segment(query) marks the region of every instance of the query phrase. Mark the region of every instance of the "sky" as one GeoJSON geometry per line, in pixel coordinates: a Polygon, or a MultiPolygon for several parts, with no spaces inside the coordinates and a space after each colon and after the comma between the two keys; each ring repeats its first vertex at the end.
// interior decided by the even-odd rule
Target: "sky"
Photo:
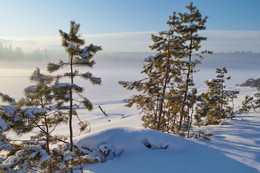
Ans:
{"type": "MultiPolygon", "coordinates": [[[[0,16],[1,25],[0,30],[0,42],[5,45],[10,44],[21,47],[26,51],[37,48],[58,49],[60,46],[60,40],[58,30],[69,31],[69,21],[74,20],[82,25],[80,30],[87,42],[101,45],[105,51],[149,51],[149,45],[151,45],[151,33],[155,34],[160,31],[169,29],[166,23],[168,17],[175,11],[185,12],[185,6],[191,2],[187,0],[90,0],[0,0],[1,5],[0,16]]],[[[247,51],[260,52],[260,0],[193,0],[194,4],[201,12],[203,16],[209,16],[208,20],[206,24],[207,29],[202,33],[208,37],[208,41],[203,45],[208,49],[213,49],[213,51],[247,51]]]]}

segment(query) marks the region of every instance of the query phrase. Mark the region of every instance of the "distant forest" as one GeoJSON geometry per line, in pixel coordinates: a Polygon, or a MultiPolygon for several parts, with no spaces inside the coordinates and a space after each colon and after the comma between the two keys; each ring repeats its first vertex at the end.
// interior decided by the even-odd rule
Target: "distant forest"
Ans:
{"type": "MultiPolygon", "coordinates": [[[[238,51],[236,52],[218,52],[211,55],[206,55],[202,62],[201,67],[226,67],[239,68],[243,67],[248,68],[246,67],[253,68],[259,68],[260,60],[260,53],[246,52],[242,52],[238,51]]],[[[43,62],[48,62],[54,60],[63,59],[67,57],[65,53],[62,49],[57,50],[51,49],[52,50],[45,49],[41,50],[37,49],[29,53],[25,53],[20,47],[15,47],[14,49],[12,45],[2,45],[0,42],[0,60],[5,61],[27,61],[36,62],[40,61],[43,62]]],[[[112,63],[121,62],[141,62],[147,57],[156,53],[152,52],[106,52],[104,51],[97,54],[95,58],[97,62],[114,62],[112,63]]]]}
{"type": "Polygon", "coordinates": [[[49,50],[45,49],[41,50],[38,48],[29,53],[25,53],[22,49],[23,48],[17,47],[13,48],[13,46],[11,45],[4,45],[0,43],[0,60],[9,61],[27,61],[25,60],[32,61],[49,61],[51,57],[52,58],[56,58],[54,57],[60,58],[60,56],[64,54],[64,52],[56,50],[49,50]]]}

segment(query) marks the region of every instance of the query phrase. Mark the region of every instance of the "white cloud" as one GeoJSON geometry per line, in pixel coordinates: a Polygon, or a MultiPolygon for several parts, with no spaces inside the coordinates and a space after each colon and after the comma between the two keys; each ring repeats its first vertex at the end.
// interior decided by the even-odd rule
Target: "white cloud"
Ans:
{"type": "Polygon", "coordinates": [[[224,52],[245,51],[260,52],[260,31],[204,31],[201,33],[206,35],[208,39],[203,45],[207,49],[212,50],[215,52],[224,52]]]}
{"type": "MultiPolygon", "coordinates": [[[[207,36],[208,40],[204,42],[202,49],[213,50],[211,51],[218,52],[244,51],[260,52],[260,31],[202,31],[201,35],[207,36]]],[[[124,51],[128,52],[133,51],[150,51],[149,47],[152,43],[151,38],[151,34],[156,34],[159,32],[130,32],[126,33],[118,33],[100,34],[84,35],[87,44],[91,43],[102,46],[104,51],[124,51]]],[[[50,36],[46,37],[21,37],[17,38],[7,37],[1,37],[1,40],[7,40],[9,41],[4,43],[11,44],[15,47],[21,47],[24,51],[29,51],[33,50],[37,48],[44,49],[44,48],[51,49],[60,49],[62,50],[60,38],[59,36],[50,36]]]]}
{"type": "Polygon", "coordinates": [[[139,51],[141,52],[146,51],[150,51],[149,47],[152,43],[151,38],[151,34],[157,32],[131,32],[127,33],[117,33],[103,34],[89,35],[85,35],[86,39],[86,42],[92,42],[95,44],[100,45],[102,46],[104,51],[124,51],[128,52],[133,51],[139,51]]]}

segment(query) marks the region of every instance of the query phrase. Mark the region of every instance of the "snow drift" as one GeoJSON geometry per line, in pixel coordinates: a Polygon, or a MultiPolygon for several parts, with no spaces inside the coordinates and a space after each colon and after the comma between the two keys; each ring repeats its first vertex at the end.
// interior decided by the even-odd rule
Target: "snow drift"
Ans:
{"type": "Polygon", "coordinates": [[[205,172],[216,173],[229,173],[234,172],[238,173],[242,172],[253,173],[258,171],[226,156],[219,151],[183,138],[182,137],[146,129],[117,128],[100,132],[93,135],[88,135],[78,140],[76,144],[83,152],[88,153],[88,158],[97,158],[102,162],[97,164],[87,165],[84,169],[99,173],[115,173],[119,172],[130,173],[142,173],[146,172],[153,173],[157,172],[170,173],[174,172],[183,173],[201,173],[205,172]]]}

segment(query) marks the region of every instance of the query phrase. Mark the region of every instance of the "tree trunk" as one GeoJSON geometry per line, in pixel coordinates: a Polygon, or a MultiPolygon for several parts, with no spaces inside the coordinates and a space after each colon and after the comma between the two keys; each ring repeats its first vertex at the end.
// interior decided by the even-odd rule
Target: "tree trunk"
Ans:
{"type": "MultiPolygon", "coordinates": [[[[159,99],[161,99],[159,109],[158,121],[157,126],[157,130],[160,130],[162,114],[163,110],[163,106],[165,98],[167,84],[168,84],[169,77],[170,63],[169,65],[170,61],[170,51],[168,46],[168,55],[167,59],[165,79],[163,87],[162,97],[159,99]]],[[[169,44],[170,46],[170,43],[169,44]]]]}
{"type": "MultiPolygon", "coordinates": [[[[185,90],[184,97],[182,103],[180,114],[180,119],[178,129],[179,132],[181,129],[181,127],[184,115],[184,109],[186,105],[188,91],[189,89],[189,83],[191,72],[191,65],[189,64],[188,68],[188,72],[186,76],[185,90]]],[[[192,40],[193,33],[191,32],[190,36],[191,38],[189,48],[189,52],[188,56],[189,62],[191,61],[192,57],[192,52],[193,38],[192,40]]]]}
{"type": "MultiPolygon", "coordinates": [[[[73,93],[71,88],[70,90],[70,104],[69,119],[69,123],[70,139],[70,151],[73,151],[73,129],[72,125],[73,109],[73,93]]],[[[70,59],[71,63],[70,61],[70,65],[71,77],[70,75],[71,80],[71,84],[75,83],[73,81],[74,76],[73,75],[73,55],[71,55],[70,59]]]]}

